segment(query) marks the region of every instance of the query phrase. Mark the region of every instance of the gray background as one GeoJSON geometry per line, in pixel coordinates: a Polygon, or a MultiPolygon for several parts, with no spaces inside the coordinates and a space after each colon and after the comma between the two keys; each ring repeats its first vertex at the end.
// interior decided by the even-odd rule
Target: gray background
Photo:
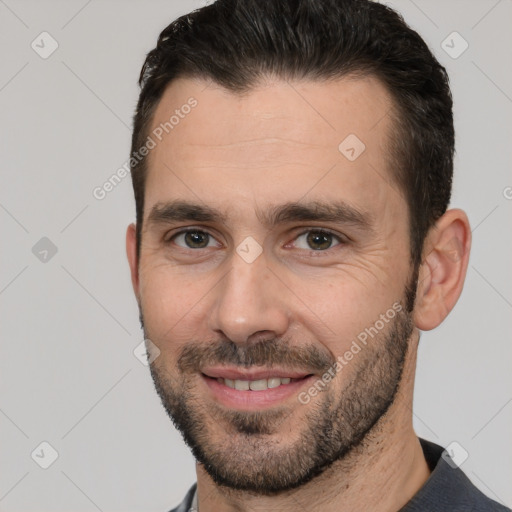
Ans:
{"type": "MultiPolygon", "coordinates": [[[[146,52],[153,47],[160,31],[178,15],[201,5],[201,1],[43,1],[0,0],[0,50],[1,168],[0,211],[2,249],[0,253],[1,356],[0,361],[0,511],[165,511],[180,500],[195,478],[193,460],[159,403],[147,369],[132,353],[142,339],[124,251],[125,228],[134,218],[134,204],[129,176],[100,202],[91,194],[125,163],[129,152],[131,118],[138,92],[136,81],[146,52]],[[60,47],[45,60],[30,47],[33,40],[47,51],[52,42],[38,35],[46,30],[60,47]],[[59,454],[48,470],[38,465],[51,462],[51,449],[38,446],[46,440],[59,454]],[[58,250],[53,256],[48,240],[46,236],[58,250]]],[[[458,152],[452,205],[467,210],[475,236],[465,289],[457,306],[440,328],[422,335],[416,386],[414,420],[418,434],[446,446],[455,440],[469,455],[461,467],[478,487],[496,500],[512,506],[512,474],[511,294],[512,126],[511,32],[512,4],[511,0],[437,1],[405,0],[394,3],[410,25],[420,32],[450,73],[454,96],[458,152]],[[441,43],[454,55],[464,47],[460,37],[445,38],[456,30],[470,45],[457,59],[447,54],[441,43]]]]}

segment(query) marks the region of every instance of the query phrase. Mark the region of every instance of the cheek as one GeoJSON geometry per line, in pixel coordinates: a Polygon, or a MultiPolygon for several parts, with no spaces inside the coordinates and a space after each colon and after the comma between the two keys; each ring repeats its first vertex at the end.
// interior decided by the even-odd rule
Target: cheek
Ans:
{"type": "Polygon", "coordinates": [[[201,324],[199,318],[204,316],[202,309],[202,300],[209,285],[209,280],[205,276],[195,283],[190,277],[174,273],[165,265],[147,267],[140,273],[140,288],[145,327],[148,335],[159,347],[163,352],[172,346],[173,350],[180,348],[186,341],[197,338],[198,329],[201,324]]]}
{"type": "Polygon", "coordinates": [[[294,276],[286,280],[290,289],[294,289],[294,295],[300,300],[293,301],[298,305],[302,305],[300,314],[308,325],[321,325],[326,332],[335,337],[353,333],[366,326],[369,322],[373,322],[396,301],[401,299],[401,288],[397,282],[393,283],[379,279],[370,271],[364,271],[351,267],[338,269],[322,276],[312,277],[294,276]]]}

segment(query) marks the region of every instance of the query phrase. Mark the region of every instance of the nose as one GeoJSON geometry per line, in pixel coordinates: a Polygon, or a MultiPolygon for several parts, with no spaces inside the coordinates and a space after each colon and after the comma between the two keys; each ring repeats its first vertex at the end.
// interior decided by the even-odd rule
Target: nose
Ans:
{"type": "Polygon", "coordinates": [[[213,299],[211,313],[209,317],[209,326],[211,330],[222,335],[235,343],[249,343],[261,338],[270,339],[283,336],[288,329],[290,315],[286,300],[286,289],[281,281],[268,266],[263,252],[255,261],[248,263],[235,252],[230,260],[229,271],[213,291],[213,299]]]}

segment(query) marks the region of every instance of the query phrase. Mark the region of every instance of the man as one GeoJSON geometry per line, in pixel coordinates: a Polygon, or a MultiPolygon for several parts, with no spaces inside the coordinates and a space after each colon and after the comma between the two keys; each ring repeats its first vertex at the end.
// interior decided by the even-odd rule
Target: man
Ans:
{"type": "Polygon", "coordinates": [[[412,426],[412,398],[419,331],[437,328],[454,306],[462,290],[470,251],[470,226],[463,210],[447,210],[451,191],[454,142],[452,102],[446,73],[421,39],[394,11],[384,5],[360,0],[221,0],[173,21],[161,34],[156,48],[149,53],[141,74],[142,89],[135,115],[131,165],[138,221],[127,230],[127,252],[155,386],[164,406],[197,459],[197,481],[176,511],[317,510],[328,511],[470,511],[507,510],[479,492],[438,445],[417,438],[412,426]]]}

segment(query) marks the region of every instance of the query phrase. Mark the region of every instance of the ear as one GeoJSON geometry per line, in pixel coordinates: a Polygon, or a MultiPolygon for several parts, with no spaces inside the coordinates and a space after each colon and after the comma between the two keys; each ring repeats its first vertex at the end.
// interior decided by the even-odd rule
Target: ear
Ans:
{"type": "Polygon", "coordinates": [[[426,331],[435,328],[444,320],[455,305],[462,291],[468,265],[471,243],[471,232],[469,222],[464,211],[457,209],[451,209],[439,218],[435,225],[429,232],[425,241],[424,256],[419,271],[416,300],[414,311],[414,321],[417,328],[426,331]]]}
{"type": "Polygon", "coordinates": [[[133,223],[128,226],[126,234],[126,251],[131,273],[132,286],[138,302],[140,303],[139,296],[139,277],[137,256],[136,231],[136,227],[133,223]]]}

